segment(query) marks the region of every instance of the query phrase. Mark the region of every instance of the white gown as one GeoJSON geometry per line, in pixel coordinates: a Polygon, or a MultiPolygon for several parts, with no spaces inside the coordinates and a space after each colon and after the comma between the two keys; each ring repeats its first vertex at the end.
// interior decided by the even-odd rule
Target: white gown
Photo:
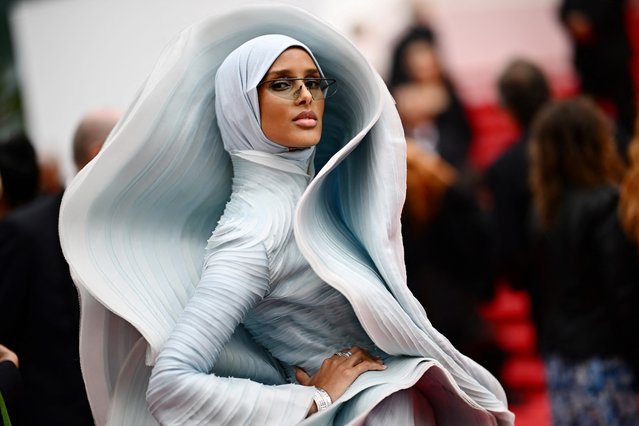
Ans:
{"type": "Polygon", "coordinates": [[[513,424],[502,387],[486,370],[455,350],[430,324],[423,309],[406,287],[399,218],[405,189],[405,141],[393,101],[378,75],[346,39],[306,12],[286,6],[255,6],[205,21],[185,31],[165,53],[99,156],[78,175],[64,194],[60,223],[62,246],[82,296],[81,360],[89,397],[97,424],[155,424],[150,412],[165,424],[381,424],[391,417],[395,424],[513,424]],[[317,175],[310,183],[306,171],[270,154],[240,153],[233,158],[234,180],[231,188],[231,161],[223,149],[214,118],[212,79],[221,60],[239,44],[264,32],[282,32],[309,45],[326,74],[341,81],[340,92],[326,105],[324,134],[316,156],[317,175]],[[386,371],[364,373],[328,411],[305,418],[314,389],[291,383],[291,366],[298,365],[313,373],[325,357],[355,343],[385,357],[386,371]],[[207,246],[206,237],[220,220],[207,246]],[[150,384],[150,364],[157,368],[150,384]]]}

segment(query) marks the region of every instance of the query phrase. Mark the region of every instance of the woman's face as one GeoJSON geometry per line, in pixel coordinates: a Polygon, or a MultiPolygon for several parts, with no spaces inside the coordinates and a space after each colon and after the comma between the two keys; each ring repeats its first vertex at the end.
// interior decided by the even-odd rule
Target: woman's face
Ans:
{"type": "Polygon", "coordinates": [[[418,40],[410,43],[405,52],[404,59],[407,73],[414,82],[425,83],[438,80],[441,76],[441,71],[437,55],[432,45],[425,41],[418,40]]]}
{"type": "MultiPolygon", "coordinates": [[[[262,130],[268,139],[283,146],[291,148],[307,148],[315,145],[320,141],[322,130],[322,118],[324,110],[324,100],[314,101],[310,92],[303,85],[297,99],[285,99],[273,93],[269,87],[269,82],[258,87],[259,104],[262,130]]],[[[321,76],[314,62],[310,56],[304,49],[294,47],[286,50],[278,57],[267,72],[262,81],[266,81],[281,78],[312,78],[321,76]]]]}

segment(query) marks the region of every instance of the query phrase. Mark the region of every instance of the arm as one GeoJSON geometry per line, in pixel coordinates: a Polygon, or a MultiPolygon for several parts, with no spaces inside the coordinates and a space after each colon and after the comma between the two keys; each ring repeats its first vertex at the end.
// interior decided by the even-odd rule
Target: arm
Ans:
{"type": "Polygon", "coordinates": [[[217,248],[207,257],[200,282],[175,328],[159,355],[150,379],[147,396],[150,411],[161,424],[201,423],[216,424],[279,424],[296,423],[305,418],[313,401],[314,388],[292,384],[276,386],[268,386],[246,379],[218,376],[210,374],[224,346],[245,316],[267,293],[269,285],[269,269],[265,250],[261,244],[234,242],[217,248]]]}
{"type": "MultiPolygon", "coordinates": [[[[0,393],[8,410],[9,415],[17,412],[18,403],[21,397],[22,391],[22,382],[19,370],[18,369],[19,363],[16,354],[4,346],[0,344],[0,393]]],[[[14,421],[16,420],[14,416],[14,421]]]]}

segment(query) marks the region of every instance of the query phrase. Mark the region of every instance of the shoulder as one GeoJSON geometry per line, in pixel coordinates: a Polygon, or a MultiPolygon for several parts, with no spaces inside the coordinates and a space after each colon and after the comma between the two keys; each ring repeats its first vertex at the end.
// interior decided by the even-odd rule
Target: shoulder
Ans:
{"type": "Polygon", "coordinates": [[[23,233],[57,224],[61,200],[62,198],[62,193],[57,194],[41,196],[30,203],[15,210],[5,217],[1,222],[5,228],[12,228],[17,232],[23,233]]]}
{"type": "Polygon", "coordinates": [[[527,138],[523,136],[516,140],[502,152],[488,169],[487,176],[501,178],[506,177],[514,171],[525,169],[528,163],[527,152],[527,138]]]}
{"type": "Polygon", "coordinates": [[[227,205],[223,214],[208,241],[207,249],[211,249],[232,246],[238,248],[268,247],[273,248],[281,246],[292,236],[294,210],[288,206],[282,206],[276,202],[252,204],[243,199],[235,199],[233,196],[227,205]]]}
{"type": "Polygon", "coordinates": [[[614,186],[608,185],[603,185],[592,188],[584,189],[573,189],[567,190],[560,205],[557,217],[557,224],[560,229],[567,229],[576,235],[592,235],[596,236],[602,233],[607,234],[613,229],[616,234],[619,227],[617,208],[618,202],[618,190],[614,186]]]}
{"type": "Polygon", "coordinates": [[[584,217],[591,217],[595,218],[615,213],[617,208],[619,194],[617,188],[611,185],[601,185],[596,187],[587,189],[574,189],[568,191],[564,203],[564,208],[573,211],[576,215],[584,217]]]}

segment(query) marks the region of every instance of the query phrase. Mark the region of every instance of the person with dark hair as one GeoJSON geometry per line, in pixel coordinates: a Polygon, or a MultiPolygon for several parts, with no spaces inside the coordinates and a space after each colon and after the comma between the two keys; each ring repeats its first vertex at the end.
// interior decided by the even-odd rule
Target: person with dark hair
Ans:
{"type": "Polygon", "coordinates": [[[391,76],[389,87],[395,99],[407,136],[411,138],[423,149],[437,152],[443,159],[461,172],[467,165],[467,154],[472,138],[472,131],[463,106],[454,86],[446,74],[438,55],[435,35],[429,27],[419,26],[410,29],[398,43],[393,53],[391,76]]]}
{"type": "Polygon", "coordinates": [[[614,108],[615,121],[625,135],[632,135],[636,112],[635,87],[632,76],[632,51],[626,27],[625,15],[628,4],[627,0],[562,0],[559,11],[561,21],[565,27],[573,46],[573,62],[579,78],[582,93],[592,96],[599,101],[610,102],[614,108]]]}
{"type": "Polygon", "coordinates": [[[514,59],[507,66],[501,74],[498,80],[498,90],[500,103],[515,120],[522,130],[528,130],[538,111],[547,103],[551,96],[551,89],[544,73],[540,68],[533,63],[524,59],[514,59]]]}
{"type": "MultiPolygon", "coordinates": [[[[78,349],[79,341],[79,305],[78,294],[70,275],[69,268],[62,254],[58,232],[58,218],[63,192],[42,196],[31,203],[15,210],[0,221],[0,341],[12,348],[20,358],[20,367],[24,388],[23,404],[20,416],[27,425],[57,424],[82,426],[93,423],[80,368],[78,349]]],[[[119,112],[112,110],[97,110],[86,115],[79,124],[73,142],[75,166],[79,170],[95,156],[119,117],[119,112]]]]}
{"type": "Polygon", "coordinates": [[[530,151],[531,160],[530,179],[534,205],[539,225],[538,261],[543,302],[543,313],[540,334],[541,351],[545,361],[547,383],[551,401],[553,425],[638,425],[639,419],[635,390],[636,380],[632,366],[637,364],[635,349],[639,338],[635,330],[639,321],[639,267],[636,244],[626,237],[620,225],[618,206],[618,186],[623,174],[623,164],[616,150],[611,128],[604,115],[593,102],[582,97],[549,105],[539,115],[532,133],[530,151]]]}
{"type": "Polygon", "coordinates": [[[19,133],[4,141],[0,141],[0,218],[12,210],[33,200],[38,195],[39,185],[39,173],[36,152],[29,138],[23,133],[19,133]]]}
{"type": "Polygon", "coordinates": [[[509,63],[501,73],[497,83],[498,93],[501,105],[518,126],[520,134],[515,142],[490,166],[485,175],[485,184],[491,195],[492,204],[490,208],[493,225],[497,274],[507,279],[514,287],[525,288],[535,291],[529,282],[530,277],[529,248],[531,195],[528,185],[528,160],[527,153],[532,122],[539,110],[551,100],[551,90],[545,75],[539,67],[530,61],[522,59],[515,59],[509,63]]]}

